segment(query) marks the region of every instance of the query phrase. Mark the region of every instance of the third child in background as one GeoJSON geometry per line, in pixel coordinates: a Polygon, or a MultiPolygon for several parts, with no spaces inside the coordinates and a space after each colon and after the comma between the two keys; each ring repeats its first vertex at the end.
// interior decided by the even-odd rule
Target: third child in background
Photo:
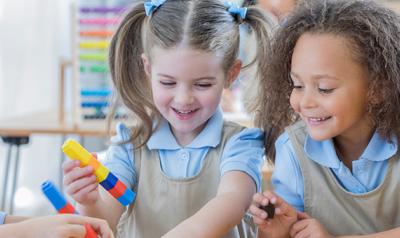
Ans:
{"type": "Polygon", "coordinates": [[[350,0],[324,1],[304,1],[286,20],[274,37],[272,53],[266,81],[262,81],[259,121],[268,136],[266,148],[269,158],[275,158],[275,168],[272,180],[276,194],[268,191],[254,196],[254,204],[250,208],[259,227],[259,237],[329,237],[340,236],[363,237],[400,237],[400,163],[398,149],[398,140],[400,132],[400,18],[396,13],[372,1],[350,0]],[[266,213],[257,207],[271,202],[276,204],[276,216],[272,219],[266,219],[266,213]],[[274,142],[276,151],[271,147],[274,142]]]}
{"type": "Polygon", "coordinates": [[[263,159],[263,132],[258,129],[247,129],[234,123],[224,121],[219,105],[223,89],[228,88],[240,72],[242,65],[238,59],[239,41],[239,25],[243,23],[248,25],[256,34],[258,78],[263,81],[268,49],[267,21],[262,11],[254,7],[244,8],[223,4],[218,0],[169,0],[138,3],[133,7],[122,21],[112,40],[109,57],[112,77],[117,92],[123,103],[135,116],[136,126],[132,128],[120,123],[117,127],[117,134],[113,139],[114,144],[109,148],[104,164],[121,180],[137,192],[136,201],[127,210],[103,189],[98,187],[91,167],[79,168],[79,162],[69,161],[64,164],[65,182],[69,194],[78,202],[77,207],[81,214],[107,219],[114,230],[118,229],[118,237],[139,237],[143,238],[158,237],[246,237],[240,223],[251,202],[252,196],[260,188],[263,159]]]}

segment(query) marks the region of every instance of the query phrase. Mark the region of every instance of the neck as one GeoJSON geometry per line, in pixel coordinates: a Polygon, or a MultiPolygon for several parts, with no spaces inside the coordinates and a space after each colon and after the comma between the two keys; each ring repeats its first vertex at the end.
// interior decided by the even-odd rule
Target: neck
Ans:
{"type": "Polygon", "coordinates": [[[334,146],[335,144],[335,149],[339,159],[352,171],[352,162],[359,159],[362,154],[368,145],[374,133],[375,129],[371,127],[371,129],[365,131],[364,135],[360,135],[353,137],[342,135],[333,138],[334,146]]]}

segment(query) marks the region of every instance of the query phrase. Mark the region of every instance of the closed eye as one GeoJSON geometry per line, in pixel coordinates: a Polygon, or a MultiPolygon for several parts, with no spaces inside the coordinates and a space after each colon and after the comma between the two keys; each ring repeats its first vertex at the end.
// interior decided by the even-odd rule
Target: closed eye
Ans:
{"type": "Polygon", "coordinates": [[[334,88],[330,88],[328,89],[322,88],[317,89],[322,93],[327,94],[331,93],[336,89],[334,88]]]}
{"type": "Polygon", "coordinates": [[[170,81],[159,81],[160,83],[161,84],[165,86],[173,86],[177,83],[176,82],[170,81]]]}
{"type": "Polygon", "coordinates": [[[212,84],[210,83],[196,83],[195,86],[197,87],[204,88],[208,88],[212,86],[212,84]]]}

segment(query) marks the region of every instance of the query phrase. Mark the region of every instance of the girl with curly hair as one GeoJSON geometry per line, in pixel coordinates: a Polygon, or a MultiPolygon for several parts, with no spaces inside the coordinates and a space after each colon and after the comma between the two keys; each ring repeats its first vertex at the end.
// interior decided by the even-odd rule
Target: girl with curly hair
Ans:
{"type": "Polygon", "coordinates": [[[250,209],[259,228],[259,237],[328,237],[348,235],[370,235],[366,237],[400,237],[400,176],[396,176],[400,171],[398,140],[400,135],[400,18],[396,13],[372,1],[350,0],[302,1],[276,33],[272,41],[272,53],[269,59],[270,65],[266,72],[267,80],[262,82],[258,107],[258,125],[266,130],[266,149],[268,156],[276,164],[272,179],[275,191],[255,195],[250,209]],[[275,217],[268,218],[259,205],[275,204],[275,217]]]}

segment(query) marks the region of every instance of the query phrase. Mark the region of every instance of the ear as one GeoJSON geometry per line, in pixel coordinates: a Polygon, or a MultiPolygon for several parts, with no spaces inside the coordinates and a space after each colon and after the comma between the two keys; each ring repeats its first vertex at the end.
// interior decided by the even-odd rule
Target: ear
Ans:
{"type": "Polygon", "coordinates": [[[225,83],[224,88],[229,88],[230,86],[235,80],[238,76],[240,72],[242,67],[242,63],[241,60],[237,59],[236,59],[234,63],[228,71],[227,76],[225,83]]]}
{"type": "Polygon", "coordinates": [[[144,68],[144,70],[148,78],[152,77],[151,76],[151,66],[149,58],[143,53],[142,52],[141,57],[144,68]]]}

